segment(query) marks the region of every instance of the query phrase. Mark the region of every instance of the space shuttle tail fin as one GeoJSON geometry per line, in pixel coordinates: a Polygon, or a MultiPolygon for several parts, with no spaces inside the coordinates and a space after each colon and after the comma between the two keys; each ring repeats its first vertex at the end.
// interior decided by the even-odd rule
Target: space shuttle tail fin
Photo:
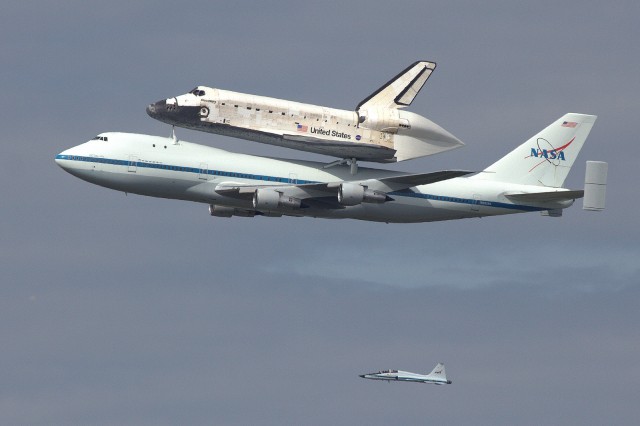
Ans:
{"type": "Polygon", "coordinates": [[[436,63],[427,61],[417,61],[401,72],[380,88],[358,104],[355,110],[374,108],[402,108],[411,104],[436,67],[436,63]]]}
{"type": "Polygon", "coordinates": [[[532,185],[558,188],[562,186],[583,145],[593,126],[597,117],[593,115],[567,113],[547,127],[473,178],[528,185],[532,185]]]}

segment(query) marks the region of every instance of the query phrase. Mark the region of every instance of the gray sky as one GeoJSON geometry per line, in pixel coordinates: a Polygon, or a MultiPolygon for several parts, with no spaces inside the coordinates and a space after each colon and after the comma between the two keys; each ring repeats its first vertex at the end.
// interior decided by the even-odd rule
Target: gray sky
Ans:
{"type": "MultiPolygon", "coordinates": [[[[3,1],[0,28],[3,146],[0,216],[0,424],[492,424],[629,424],[637,422],[640,373],[640,286],[637,169],[638,137],[633,128],[640,110],[638,1],[570,2],[372,1],[267,4],[263,2],[41,1],[3,1]],[[585,159],[610,162],[606,212],[584,213],[579,202],[559,220],[532,214],[427,224],[395,225],[300,218],[210,218],[206,205],[132,196],[91,185],[62,172],[52,161],[56,154],[107,130],[169,135],[171,128],[146,116],[146,104],[202,85],[349,109],[414,60],[436,60],[438,68],[410,109],[435,121],[468,144],[459,150],[388,167],[417,173],[450,168],[482,169],[568,111],[593,114],[599,117],[566,185],[581,188],[585,159]],[[441,387],[364,381],[356,375],[388,367],[426,373],[441,360],[455,384],[441,387]]],[[[179,138],[245,153],[328,160],[320,156],[179,129],[179,138]]]]}

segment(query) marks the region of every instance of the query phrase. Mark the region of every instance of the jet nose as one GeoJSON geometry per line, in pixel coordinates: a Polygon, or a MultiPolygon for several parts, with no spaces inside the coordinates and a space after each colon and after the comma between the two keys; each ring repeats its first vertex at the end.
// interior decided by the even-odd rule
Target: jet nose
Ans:
{"type": "Polygon", "coordinates": [[[63,170],[68,171],[69,159],[68,150],[56,155],[55,160],[56,164],[63,169],[63,170]]]}
{"type": "Polygon", "coordinates": [[[365,378],[365,375],[359,375],[359,377],[364,378],[365,378]]]}

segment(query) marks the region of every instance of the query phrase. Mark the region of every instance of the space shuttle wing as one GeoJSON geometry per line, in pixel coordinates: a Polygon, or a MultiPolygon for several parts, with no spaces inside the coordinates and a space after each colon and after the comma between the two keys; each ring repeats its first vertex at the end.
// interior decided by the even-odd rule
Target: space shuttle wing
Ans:
{"type": "Polygon", "coordinates": [[[288,142],[290,147],[295,149],[308,150],[308,147],[314,147],[314,152],[345,158],[357,158],[369,161],[392,162],[397,150],[383,146],[361,142],[344,142],[332,139],[318,138],[312,136],[306,135],[284,133],[282,136],[284,140],[288,142]]]}
{"type": "Polygon", "coordinates": [[[417,61],[401,72],[372,94],[357,105],[356,111],[362,108],[378,107],[385,108],[402,108],[410,105],[424,85],[436,67],[436,63],[428,61],[417,61]]]}

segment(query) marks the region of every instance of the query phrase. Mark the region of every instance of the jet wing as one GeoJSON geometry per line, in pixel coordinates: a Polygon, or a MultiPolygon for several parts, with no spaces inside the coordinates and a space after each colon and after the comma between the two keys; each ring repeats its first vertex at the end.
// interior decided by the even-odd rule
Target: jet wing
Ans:
{"type": "Polygon", "coordinates": [[[448,170],[429,173],[398,175],[384,178],[347,181],[324,182],[301,184],[278,184],[252,185],[236,182],[221,182],[215,188],[215,192],[225,196],[247,200],[251,199],[256,190],[268,188],[287,196],[295,197],[303,200],[306,206],[318,208],[345,208],[337,202],[337,197],[341,184],[346,183],[361,185],[377,191],[389,192],[406,189],[421,185],[429,184],[462,176],[476,172],[457,170],[448,170]]]}
{"type": "Polygon", "coordinates": [[[574,200],[578,198],[582,198],[584,195],[584,190],[571,190],[567,191],[551,191],[532,193],[509,194],[505,194],[506,197],[514,201],[528,203],[526,202],[537,203],[565,201],[574,200]]]}
{"type": "Polygon", "coordinates": [[[388,186],[394,190],[401,190],[416,186],[430,184],[445,180],[446,180],[471,174],[476,172],[459,170],[446,170],[436,172],[416,174],[410,174],[378,179],[382,183],[388,186]]]}

